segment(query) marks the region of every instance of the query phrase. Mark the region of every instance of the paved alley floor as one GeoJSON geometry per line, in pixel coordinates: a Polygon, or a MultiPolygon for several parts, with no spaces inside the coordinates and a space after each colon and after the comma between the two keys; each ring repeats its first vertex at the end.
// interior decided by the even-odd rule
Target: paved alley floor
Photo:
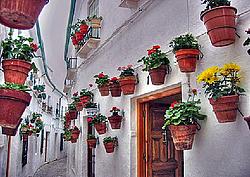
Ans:
{"type": "Polygon", "coordinates": [[[66,177],[66,158],[62,159],[61,159],[50,163],[45,165],[38,170],[33,177],[66,177]]]}

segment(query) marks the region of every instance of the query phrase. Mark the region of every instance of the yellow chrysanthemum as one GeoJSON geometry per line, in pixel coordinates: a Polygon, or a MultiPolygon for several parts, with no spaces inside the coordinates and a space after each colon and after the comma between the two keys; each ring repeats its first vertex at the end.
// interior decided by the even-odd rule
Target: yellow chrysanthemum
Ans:
{"type": "Polygon", "coordinates": [[[240,66],[234,63],[227,63],[229,64],[224,64],[224,66],[220,69],[220,73],[223,75],[227,75],[226,76],[233,72],[239,72],[241,68],[240,67],[240,66]]]}
{"type": "Polygon", "coordinates": [[[211,84],[218,80],[217,74],[219,71],[219,67],[215,66],[211,67],[202,72],[197,78],[197,81],[198,83],[203,82],[210,84],[211,84]]]}

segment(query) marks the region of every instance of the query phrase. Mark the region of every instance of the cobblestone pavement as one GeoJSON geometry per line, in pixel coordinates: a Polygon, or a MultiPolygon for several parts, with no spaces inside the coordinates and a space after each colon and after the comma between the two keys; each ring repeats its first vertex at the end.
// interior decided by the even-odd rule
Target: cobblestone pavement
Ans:
{"type": "Polygon", "coordinates": [[[62,159],[61,159],[50,163],[45,165],[38,170],[33,177],[66,177],[66,158],[62,159]]]}

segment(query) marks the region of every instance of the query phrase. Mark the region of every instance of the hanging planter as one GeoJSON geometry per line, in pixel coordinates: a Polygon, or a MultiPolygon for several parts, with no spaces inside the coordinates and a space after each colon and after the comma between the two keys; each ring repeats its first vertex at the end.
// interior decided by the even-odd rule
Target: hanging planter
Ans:
{"type": "Polygon", "coordinates": [[[189,96],[188,100],[185,102],[180,102],[176,101],[171,104],[169,108],[166,111],[165,117],[164,121],[165,121],[163,128],[164,130],[168,127],[171,133],[176,150],[188,150],[192,149],[192,146],[197,127],[197,121],[200,120],[204,120],[206,117],[206,115],[200,114],[200,108],[199,104],[201,103],[200,100],[195,100],[195,96],[197,95],[197,90],[193,88],[193,94],[189,96]]]}
{"type": "Polygon", "coordinates": [[[78,127],[75,126],[72,130],[71,128],[71,143],[76,143],[79,137],[80,131],[78,128],[78,127]]]}
{"type": "Polygon", "coordinates": [[[77,119],[77,116],[78,112],[77,112],[75,103],[74,102],[70,104],[69,103],[68,110],[71,120],[77,119]]]}
{"type": "Polygon", "coordinates": [[[120,129],[122,120],[123,117],[117,114],[120,112],[120,109],[116,108],[118,107],[113,107],[110,111],[112,114],[112,116],[108,117],[108,119],[110,123],[112,129],[120,129]]]}
{"type": "Polygon", "coordinates": [[[90,84],[89,83],[89,88],[85,88],[81,90],[80,95],[80,99],[84,107],[85,107],[87,103],[91,102],[93,99],[94,95],[92,91],[90,91],[90,88],[94,85],[90,84]]]}
{"type": "Polygon", "coordinates": [[[15,129],[18,124],[23,113],[25,109],[29,104],[31,100],[31,98],[30,94],[25,92],[29,89],[27,87],[14,84],[8,84],[6,83],[5,85],[1,85],[0,88],[0,126],[7,128],[10,128],[15,129]]]}
{"type": "Polygon", "coordinates": [[[96,148],[97,140],[95,136],[93,135],[88,135],[87,144],[88,144],[88,148],[92,149],[96,148]]]}
{"type": "Polygon", "coordinates": [[[220,123],[234,122],[236,119],[239,100],[239,95],[245,91],[244,89],[238,86],[240,82],[239,72],[240,70],[240,66],[234,63],[227,63],[229,64],[225,64],[222,68],[217,67],[219,66],[214,66],[209,68],[204,71],[197,77],[197,81],[199,82],[203,82],[203,88],[205,88],[205,93],[210,97],[209,99],[210,103],[212,106],[218,121],[220,123]]]}
{"type": "Polygon", "coordinates": [[[20,119],[19,122],[15,128],[8,128],[2,127],[2,134],[9,136],[15,136],[17,132],[19,126],[22,121],[22,119],[20,119]]]}
{"type": "Polygon", "coordinates": [[[121,87],[119,81],[117,77],[114,77],[110,79],[109,87],[111,94],[112,97],[120,97],[121,95],[121,87]]]}
{"type": "Polygon", "coordinates": [[[83,110],[83,106],[82,102],[77,102],[76,105],[76,110],[79,112],[83,110]]]}
{"type": "Polygon", "coordinates": [[[106,137],[103,139],[103,143],[105,147],[106,152],[109,153],[113,153],[114,151],[114,149],[117,145],[118,147],[118,138],[116,137],[106,137]]]}
{"type": "Polygon", "coordinates": [[[152,49],[147,50],[148,52],[148,56],[145,56],[141,59],[137,61],[139,62],[143,62],[143,63],[145,67],[141,70],[145,71],[148,71],[153,85],[160,85],[164,84],[166,74],[169,74],[171,69],[169,60],[167,57],[166,53],[164,53],[160,50],[160,46],[158,45],[154,46],[153,45],[152,49]]]}
{"type": "Polygon", "coordinates": [[[175,53],[175,56],[176,58],[181,72],[188,73],[197,71],[196,70],[196,63],[199,58],[200,51],[199,50],[199,45],[197,39],[191,34],[186,34],[177,37],[171,41],[169,46],[173,48],[173,53],[175,53]]]}
{"type": "Polygon", "coordinates": [[[31,62],[32,58],[36,57],[34,53],[38,50],[38,46],[36,44],[32,43],[30,43],[34,40],[31,38],[26,38],[22,36],[18,36],[18,38],[17,39],[13,39],[13,34],[11,31],[8,38],[4,39],[1,43],[3,47],[2,55],[3,59],[2,64],[4,75],[5,82],[13,83],[17,84],[22,85],[24,84],[28,76],[28,74],[33,67],[34,71],[36,68],[34,63],[31,64],[31,62]]]}
{"type": "Polygon", "coordinates": [[[81,102],[83,105],[84,108],[88,102],[91,101],[91,97],[89,96],[81,96],[80,98],[81,102]]]}
{"type": "Polygon", "coordinates": [[[229,1],[225,1],[219,4],[214,0],[210,2],[208,2],[204,1],[203,4],[207,4],[207,8],[201,13],[201,19],[204,23],[207,29],[207,32],[209,36],[211,42],[213,46],[217,47],[221,47],[229,45],[234,43],[235,41],[236,29],[236,17],[237,9],[233,7],[230,6],[230,2],[229,1]]]}
{"type": "Polygon", "coordinates": [[[98,103],[88,102],[85,107],[86,113],[86,115],[91,116],[92,116],[96,115],[98,111],[97,104],[98,103]]]}
{"type": "Polygon", "coordinates": [[[98,17],[95,15],[91,17],[87,17],[87,19],[90,23],[93,28],[101,28],[101,23],[102,19],[101,15],[100,17],[98,17]]]}
{"type": "Polygon", "coordinates": [[[219,98],[216,100],[212,98],[209,99],[210,103],[213,107],[213,111],[215,112],[218,122],[221,123],[234,122],[236,121],[238,105],[239,101],[239,96],[237,95],[234,95],[230,96],[223,96],[219,98]]]}
{"type": "Polygon", "coordinates": [[[107,117],[99,113],[99,114],[93,116],[93,118],[89,117],[87,120],[87,121],[90,125],[95,127],[96,131],[100,134],[105,134],[107,130],[106,124],[107,120],[107,117]]]}
{"type": "Polygon", "coordinates": [[[33,28],[37,20],[39,15],[41,12],[43,8],[49,1],[50,0],[28,0],[30,1],[24,0],[1,0],[0,3],[0,23],[11,28],[25,30],[33,28]]]}
{"type": "Polygon", "coordinates": [[[78,92],[74,93],[72,98],[71,99],[73,100],[73,104],[72,102],[70,108],[71,109],[74,111],[75,110],[79,112],[83,110],[83,106],[84,107],[82,102],[81,101],[79,95],[78,97],[78,92]]]}
{"type": "Polygon", "coordinates": [[[109,76],[104,74],[102,71],[100,74],[94,76],[95,79],[96,77],[96,79],[95,83],[97,84],[99,91],[102,97],[103,96],[108,96],[109,94],[109,76]]]}
{"type": "Polygon", "coordinates": [[[132,65],[127,65],[129,66],[120,67],[119,66],[118,71],[122,71],[121,72],[119,80],[121,88],[122,91],[124,95],[127,95],[134,94],[135,90],[136,80],[136,78],[134,74],[134,70],[132,65]]]}
{"type": "Polygon", "coordinates": [[[98,123],[94,125],[95,128],[98,133],[98,134],[102,135],[100,134],[105,134],[107,130],[106,123],[98,123]]]}

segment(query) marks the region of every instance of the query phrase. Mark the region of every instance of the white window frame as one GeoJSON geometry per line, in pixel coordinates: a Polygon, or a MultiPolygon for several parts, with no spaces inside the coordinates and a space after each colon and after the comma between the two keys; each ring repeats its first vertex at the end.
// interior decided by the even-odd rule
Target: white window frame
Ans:
{"type": "Polygon", "coordinates": [[[88,5],[88,16],[90,16],[90,17],[95,15],[98,16],[99,16],[99,0],[89,0],[88,5]]]}

